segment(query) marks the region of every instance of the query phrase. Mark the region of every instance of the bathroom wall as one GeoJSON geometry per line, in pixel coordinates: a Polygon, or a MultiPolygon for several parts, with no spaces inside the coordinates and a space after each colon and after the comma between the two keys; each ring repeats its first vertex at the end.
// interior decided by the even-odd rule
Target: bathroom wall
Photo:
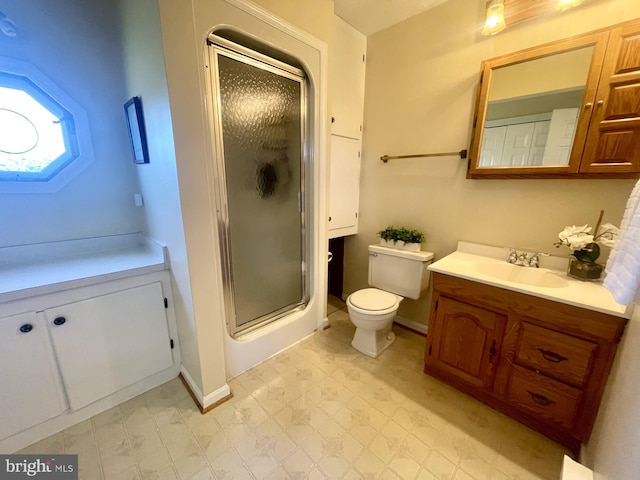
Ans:
{"type": "Polygon", "coordinates": [[[51,194],[0,194],[0,246],[33,243],[141,231],[145,226],[143,211],[134,206],[133,195],[137,190],[137,178],[128,142],[123,105],[128,98],[125,90],[120,42],[118,38],[118,23],[117,12],[109,1],[55,0],[22,0],[18,2],[2,2],[2,11],[17,24],[18,35],[12,39],[0,34],[0,55],[32,63],[86,110],[92,137],[95,161],[59,191],[51,194]]]}
{"type": "Polygon", "coordinates": [[[166,79],[158,5],[157,0],[119,0],[121,40],[123,45],[124,78],[126,97],[139,96],[143,105],[148,143],[150,163],[135,166],[144,203],[143,210],[146,220],[145,234],[168,247],[170,260],[174,306],[178,328],[182,363],[191,378],[202,388],[198,341],[191,295],[191,290],[177,177],[177,169],[173,137],[171,115],[166,79]]]}
{"type": "Polygon", "coordinates": [[[636,480],[640,471],[640,458],[637,454],[637,447],[640,443],[640,383],[637,371],[640,360],[640,308],[636,308],[623,337],[609,379],[591,438],[584,451],[583,463],[593,469],[595,480],[636,480]]]}
{"type": "MultiPolygon", "coordinates": [[[[561,14],[546,16],[514,26],[493,37],[481,37],[485,1],[450,0],[438,7],[368,37],[368,45],[359,222],[359,233],[345,241],[345,295],[367,285],[367,244],[379,242],[375,233],[390,224],[422,229],[427,237],[423,249],[433,251],[440,258],[455,250],[457,241],[462,240],[563,255],[569,250],[558,250],[552,245],[565,225],[596,223],[600,209],[606,210],[605,221],[619,223],[626,200],[634,184],[633,180],[471,180],[465,178],[467,162],[455,157],[392,160],[385,164],[378,159],[383,155],[457,151],[469,147],[472,118],[481,60],[620,22],[640,16],[640,2],[624,0],[599,0],[561,14]]],[[[398,313],[409,320],[426,324],[431,296],[427,295],[418,301],[404,300],[398,313]]]]}

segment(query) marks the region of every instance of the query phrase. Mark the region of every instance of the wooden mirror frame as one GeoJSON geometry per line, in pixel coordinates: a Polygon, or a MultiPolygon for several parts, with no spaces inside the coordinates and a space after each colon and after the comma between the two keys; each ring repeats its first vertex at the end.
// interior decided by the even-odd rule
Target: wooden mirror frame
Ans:
{"type": "MultiPolygon", "coordinates": [[[[609,35],[608,31],[599,31],[545,44],[483,61],[481,65],[481,74],[472,129],[472,136],[469,154],[469,165],[467,178],[549,178],[578,176],[579,169],[593,108],[593,100],[596,94],[601,67],[603,63],[609,35]],[[593,53],[589,70],[587,76],[571,153],[569,165],[511,167],[483,167],[479,165],[482,142],[488,105],[489,91],[494,70],[500,68],[579,49],[593,46],[593,53]]],[[[585,174],[580,174],[581,179],[585,174]]]]}

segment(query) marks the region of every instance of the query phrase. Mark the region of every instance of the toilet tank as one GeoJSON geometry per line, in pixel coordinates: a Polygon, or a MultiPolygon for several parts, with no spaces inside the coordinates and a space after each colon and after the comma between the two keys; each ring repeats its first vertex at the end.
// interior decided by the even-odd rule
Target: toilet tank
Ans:
{"type": "Polygon", "coordinates": [[[425,251],[412,252],[375,245],[368,246],[369,254],[369,285],[391,293],[414,299],[418,299],[427,288],[429,283],[429,272],[426,267],[433,261],[434,253],[425,251]]]}

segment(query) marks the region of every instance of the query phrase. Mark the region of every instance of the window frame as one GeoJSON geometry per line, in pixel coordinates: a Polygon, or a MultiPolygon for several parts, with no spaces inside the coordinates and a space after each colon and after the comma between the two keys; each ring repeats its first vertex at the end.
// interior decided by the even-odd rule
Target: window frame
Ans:
{"type": "Polygon", "coordinates": [[[65,148],[65,153],[38,173],[28,172],[0,172],[0,193],[54,193],[61,189],[89,165],[94,159],[91,137],[85,110],[43,73],[30,63],[0,56],[0,82],[3,86],[20,89],[28,94],[45,108],[63,119],[62,125],[65,148]]]}

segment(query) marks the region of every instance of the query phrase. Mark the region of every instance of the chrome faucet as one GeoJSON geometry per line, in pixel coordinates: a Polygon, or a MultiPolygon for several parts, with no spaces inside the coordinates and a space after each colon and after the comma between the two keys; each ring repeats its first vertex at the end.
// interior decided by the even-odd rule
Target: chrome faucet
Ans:
{"type": "Polygon", "coordinates": [[[523,252],[519,253],[516,249],[508,247],[510,252],[507,261],[508,263],[520,266],[539,268],[539,256],[547,256],[550,254],[543,253],[539,253],[531,254],[527,252],[523,252]]]}

